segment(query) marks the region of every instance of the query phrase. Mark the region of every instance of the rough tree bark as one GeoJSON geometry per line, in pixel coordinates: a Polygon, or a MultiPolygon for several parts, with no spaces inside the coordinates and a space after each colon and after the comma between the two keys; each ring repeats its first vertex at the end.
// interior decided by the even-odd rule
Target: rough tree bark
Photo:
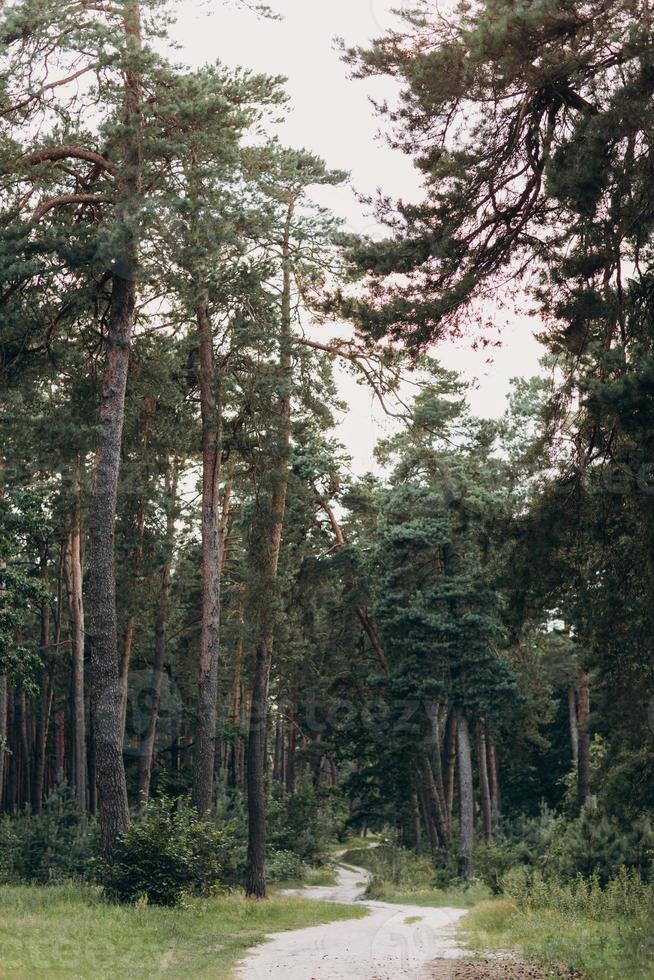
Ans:
{"type": "Polygon", "coordinates": [[[213,349],[213,340],[207,303],[201,303],[196,310],[200,364],[199,379],[202,422],[202,502],[201,525],[202,547],[202,609],[196,727],[193,756],[193,801],[200,817],[209,814],[212,804],[215,762],[220,629],[221,549],[220,486],[222,454],[219,399],[217,392],[218,382],[213,349]]]}
{"type": "Polygon", "coordinates": [[[457,752],[460,816],[461,850],[461,875],[469,880],[473,875],[474,817],[474,794],[470,737],[467,721],[463,713],[459,711],[457,715],[457,752]]]}
{"type": "MultiPolygon", "coordinates": [[[[247,754],[248,827],[248,851],[246,877],[246,895],[261,898],[266,896],[265,865],[266,836],[265,793],[265,757],[268,693],[273,641],[273,611],[265,596],[260,611],[256,647],[247,754]]],[[[278,426],[278,452],[273,465],[268,540],[263,542],[262,569],[263,586],[270,596],[277,574],[286,504],[291,428],[291,382],[292,378],[291,333],[291,231],[296,199],[290,193],[282,242],[282,288],[280,330],[280,392],[278,426]]]]}
{"type": "MultiPolygon", "coordinates": [[[[87,602],[87,637],[91,651],[91,709],[94,733],[95,761],[101,845],[104,858],[112,859],[118,837],[128,828],[129,814],[122,746],[122,724],[117,655],[116,589],[114,559],[114,530],[130,345],[136,304],[138,253],[130,204],[137,204],[141,194],[142,155],[141,142],[141,85],[138,71],[128,67],[124,73],[122,157],[118,187],[124,202],[117,210],[116,221],[123,237],[114,265],[97,438],[93,490],[89,516],[90,550],[87,602]]],[[[123,27],[127,43],[137,52],[141,46],[140,6],[137,0],[126,0],[123,10],[123,27]]]]}

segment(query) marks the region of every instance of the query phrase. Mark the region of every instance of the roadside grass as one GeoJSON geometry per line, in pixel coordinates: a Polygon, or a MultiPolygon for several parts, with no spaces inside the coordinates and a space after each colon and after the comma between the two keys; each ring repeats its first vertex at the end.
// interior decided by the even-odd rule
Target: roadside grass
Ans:
{"type": "Polygon", "coordinates": [[[428,907],[439,908],[443,907],[469,909],[489,899],[491,893],[483,883],[475,883],[466,888],[428,889],[408,890],[394,887],[391,883],[373,881],[367,889],[366,896],[374,900],[382,901],[394,904],[412,905],[418,907],[428,907]]]}
{"type": "Polygon", "coordinates": [[[276,882],[272,887],[274,891],[299,888],[307,886],[334,886],[338,883],[334,866],[328,864],[321,867],[308,869],[306,873],[302,878],[288,879],[276,882]]]}
{"type": "Polygon", "coordinates": [[[366,890],[366,898],[397,904],[405,904],[423,907],[443,907],[470,908],[490,898],[491,892],[484,884],[477,882],[467,885],[456,885],[443,889],[434,886],[434,869],[428,857],[419,858],[407,850],[390,845],[382,844],[374,849],[349,849],[342,858],[343,863],[365,868],[371,873],[372,878],[366,890]]]}
{"type": "Polygon", "coordinates": [[[475,952],[482,954],[491,949],[519,949],[526,960],[545,966],[565,965],[594,980],[654,980],[654,920],[645,916],[597,919],[567,910],[519,908],[513,900],[499,899],[480,904],[465,917],[460,928],[460,934],[475,952]]]}
{"type": "Polygon", "coordinates": [[[114,980],[165,977],[174,980],[229,980],[236,964],[251,947],[263,941],[266,934],[366,916],[366,908],[340,905],[273,894],[267,901],[249,901],[240,893],[204,900],[191,900],[183,908],[167,909],[143,906],[113,906],[103,901],[98,891],[90,886],[72,885],[41,887],[0,886],[0,977],[36,980],[73,977],[77,980],[114,980]]]}

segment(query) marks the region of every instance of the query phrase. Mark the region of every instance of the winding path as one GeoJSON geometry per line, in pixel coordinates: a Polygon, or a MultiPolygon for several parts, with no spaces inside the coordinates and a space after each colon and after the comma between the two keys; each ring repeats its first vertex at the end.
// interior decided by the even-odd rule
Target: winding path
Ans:
{"type": "MultiPolygon", "coordinates": [[[[454,934],[456,924],[467,910],[450,908],[429,908],[378,902],[365,900],[370,913],[366,918],[340,922],[270,935],[269,941],[258,947],[243,961],[238,973],[239,980],[426,980],[434,975],[428,964],[437,959],[458,959],[467,953],[457,942],[454,934]]],[[[286,893],[313,899],[351,904],[362,900],[369,873],[361,868],[342,865],[337,870],[337,885],[301,888],[286,893]]]]}

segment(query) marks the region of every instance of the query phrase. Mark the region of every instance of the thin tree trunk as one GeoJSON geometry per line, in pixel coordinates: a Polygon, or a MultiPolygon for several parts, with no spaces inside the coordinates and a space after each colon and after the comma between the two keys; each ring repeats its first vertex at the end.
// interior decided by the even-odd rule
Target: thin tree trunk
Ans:
{"type": "Polygon", "coordinates": [[[201,523],[202,545],[202,610],[196,728],[193,757],[193,802],[200,816],[207,816],[212,805],[215,760],[218,688],[218,673],[220,630],[221,542],[220,502],[221,450],[220,410],[217,395],[217,380],[213,349],[213,340],[207,303],[198,305],[196,312],[200,361],[199,381],[202,419],[202,508],[201,523]]]}
{"type": "Polygon", "coordinates": [[[567,693],[570,736],[572,761],[576,770],[579,762],[579,732],[577,714],[577,699],[575,687],[571,683],[568,687],[567,693]]]}
{"type": "Polygon", "coordinates": [[[419,800],[417,791],[414,790],[411,795],[411,805],[413,829],[414,847],[416,856],[421,857],[423,853],[422,842],[422,825],[419,800]]]}
{"type": "MultiPolygon", "coordinates": [[[[114,531],[130,345],[136,304],[138,257],[133,231],[134,215],[129,213],[131,205],[140,205],[142,160],[141,139],[141,86],[138,70],[128,68],[125,73],[123,106],[122,169],[119,188],[126,202],[117,212],[117,222],[123,237],[121,252],[116,258],[106,339],[106,352],[95,460],[94,484],[89,516],[90,554],[88,575],[87,634],[91,651],[92,693],[91,697],[101,845],[104,857],[111,861],[118,837],[128,828],[129,814],[122,746],[122,722],[117,655],[116,587],[114,560],[114,531]]],[[[124,7],[124,29],[126,37],[140,50],[140,9],[138,0],[126,0],[124,7]]]]}
{"type": "Polygon", "coordinates": [[[446,819],[451,832],[453,814],[455,782],[457,744],[457,714],[455,708],[449,708],[445,733],[445,762],[444,785],[446,808],[446,819]]]}
{"type": "Polygon", "coordinates": [[[256,646],[254,676],[247,756],[248,819],[248,852],[246,876],[246,892],[248,896],[260,898],[266,896],[265,865],[266,836],[265,793],[265,756],[268,691],[272,655],[273,625],[272,591],[277,574],[286,504],[291,428],[291,392],[292,370],[291,343],[291,271],[290,242],[295,203],[294,196],[290,193],[282,245],[282,290],[280,328],[280,356],[279,451],[273,466],[270,505],[269,539],[263,543],[262,569],[263,587],[267,593],[259,619],[259,635],[256,646]]]}
{"type": "Polygon", "coordinates": [[[495,834],[499,830],[501,809],[501,802],[498,767],[496,747],[492,732],[487,729],[487,746],[488,768],[491,799],[491,807],[493,831],[495,834]]]}
{"type": "Polygon", "coordinates": [[[434,778],[431,762],[426,753],[421,762],[420,769],[425,797],[431,815],[435,823],[439,839],[444,846],[449,843],[449,830],[445,816],[444,801],[440,798],[434,778]]]}
{"type": "Polygon", "coordinates": [[[75,504],[72,527],[68,541],[65,564],[69,610],[72,627],[72,714],[73,767],[75,794],[79,808],[83,811],[87,808],[87,788],[88,780],[86,750],[85,686],[84,674],[85,630],[83,595],[83,580],[81,556],[81,517],[79,476],[75,482],[75,504]]]}
{"type": "Polygon", "coordinates": [[[493,835],[492,804],[491,799],[488,765],[486,723],[482,718],[478,723],[477,729],[478,743],[478,757],[479,777],[484,838],[488,842],[492,841],[493,835]]]}
{"type": "Polygon", "coordinates": [[[469,880],[473,875],[474,817],[474,796],[470,737],[467,721],[462,712],[457,712],[457,753],[460,814],[461,844],[461,870],[462,876],[469,880]]]}
{"type": "Polygon", "coordinates": [[[439,850],[440,844],[438,833],[431,806],[425,791],[424,782],[421,772],[419,775],[419,793],[423,817],[429,840],[430,850],[433,858],[436,859],[439,850]]]}
{"type": "Polygon", "coordinates": [[[584,806],[590,794],[590,714],[589,677],[588,673],[582,671],[579,676],[578,713],[578,738],[579,742],[578,757],[578,805],[580,809],[584,806]]]}
{"type": "Polygon", "coordinates": [[[294,702],[290,709],[288,725],[287,750],[286,761],[286,789],[287,793],[293,793],[295,789],[296,776],[295,757],[297,742],[297,708],[294,702]]]}
{"type": "MultiPolygon", "coordinates": [[[[126,625],[118,672],[118,681],[120,688],[120,712],[123,743],[125,742],[125,731],[127,724],[127,701],[129,693],[129,666],[132,661],[132,651],[134,647],[134,599],[128,603],[129,612],[126,625]]],[[[136,547],[134,555],[134,591],[138,590],[138,585],[143,565],[143,539],[145,535],[145,502],[143,496],[141,496],[136,517],[136,547]]],[[[147,446],[150,423],[148,419],[145,425],[144,445],[147,446]]]]}
{"type": "Polygon", "coordinates": [[[139,762],[139,799],[142,804],[148,801],[149,796],[157,726],[158,722],[166,653],[166,627],[175,534],[175,509],[177,490],[177,466],[174,460],[171,475],[166,474],[166,483],[168,506],[166,536],[166,555],[161,572],[160,590],[155,621],[154,660],[152,675],[150,697],[150,709],[147,727],[142,741],[139,762]]]}

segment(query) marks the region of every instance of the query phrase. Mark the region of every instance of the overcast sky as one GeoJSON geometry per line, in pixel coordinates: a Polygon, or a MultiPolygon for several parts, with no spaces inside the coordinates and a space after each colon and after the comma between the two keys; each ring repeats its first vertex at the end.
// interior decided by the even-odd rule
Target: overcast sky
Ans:
{"type": "MultiPolygon", "coordinates": [[[[352,176],[349,187],[322,190],[319,200],[345,219],[353,231],[379,234],[373,219],[359,203],[355,193],[372,194],[379,188],[394,198],[420,199],[420,179],[408,156],[389,148],[378,132],[383,123],[375,114],[369,98],[393,98],[393,84],[384,78],[362,82],[350,80],[333,42],[336,36],[343,37],[347,44],[363,44],[397,22],[390,9],[403,6],[403,0],[268,0],[270,6],[284,18],[280,21],[262,20],[249,10],[216,0],[182,0],[177,6],[179,19],[173,34],[182,46],[181,59],[193,65],[219,60],[226,64],[286,77],[291,103],[288,119],[279,128],[279,138],[290,146],[306,148],[323,157],[330,167],[347,170],[352,176]]],[[[473,352],[465,343],[440,345],[433,352],[446,367],[459,371],[473,385],[470,400],[476,414],[494,416],[502,412],[511,377],[536,374],[541,349],[532,335],[538,324],[523,316],[509,318],[499,309],[488,311],[502,328],[502,348],[473,352]]],[[[356,385],[349,375],[339,371],[339,381],[350,410],[336,431],[352,455],[354,469],[360,473],[373,466],[372,447],[391,425],[365,389],[356,385]]],[[[325,340],[337,332],[325,326],[325,340]]]]}

